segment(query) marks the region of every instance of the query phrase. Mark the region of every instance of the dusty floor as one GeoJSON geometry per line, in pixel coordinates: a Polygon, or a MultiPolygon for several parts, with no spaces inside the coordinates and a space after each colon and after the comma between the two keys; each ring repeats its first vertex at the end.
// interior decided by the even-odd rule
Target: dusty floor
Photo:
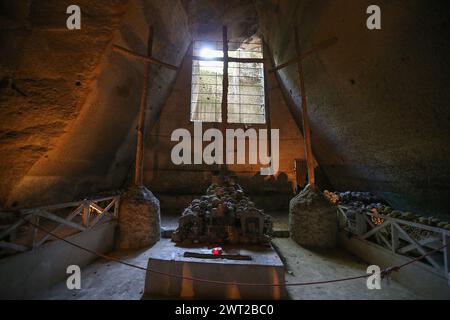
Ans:
{"type": "MultiPolygon", "coordinates": [[[[287,270],[286,279],[287,283],[298,283],[316,281],[323,281],[341,278],[353,277],[366,274],[368,265],[352,255],[341,249],[337,249],[333,251],[311,251],[301,247],[290,239],[275,239],[274,244],[279,250],[282,256],[285,260],[287,270]]],[[[366,279],[323,285],[303,287],[289,287],[288,289],[292,298],[296,300],[406,300],[419,299],[419,297],[401,285],[393,281],[389,283],[382,281],[382,290],[367,290],[366,279]]]]}
{"type": "MultiPolygon", "coordinates": [[[[78,299],[85,300],[97,299],[104,300],[137,300],[142,298],[145,272],[116,263],[100,260],[85,268],[82,273],[82,290],[76,292],[68,291],[65,282],[58,284],[53,288],[36,296],[37,299],[74,300],[78,299]]],[[[300,247],[290,239],[277,239],[273,241],[286,260],[287,270],[286,279],[289,283],[332,279],[360,275],[365,273],[367,266],[350,255],[340,250],[319,253],[310,251],[300,247]]],[[[382,290],[369,291],[364,280],[357,280],[349,282],[308,287],[288,288],[292,299],[339,299],[343,300],[374,299],[417,299],[418,297],[395,282],[388,285],[384,282],[382,290]]],[[[148,249],[131,253],[118,252],[111,254],[127,262],[141,266],[146,267],[149,253],[148,249]]]]}

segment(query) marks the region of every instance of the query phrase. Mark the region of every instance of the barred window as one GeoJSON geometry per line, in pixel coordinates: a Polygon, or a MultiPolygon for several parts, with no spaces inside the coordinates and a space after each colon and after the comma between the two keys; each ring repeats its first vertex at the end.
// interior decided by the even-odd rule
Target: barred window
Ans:
{"type": "MultiPolygon", "coordinates": [[[[228,123],[257,124],[266,124],[265,92],[264,81],[264,63],[256,63],[230,62],[228,66],[229,87],[228,98],[228,123]]],[[[210,122],[222,122],[222,112],[221,108],[223,91],[223,62],[217,61],[207,61],[193,60],[191,104],[191,121],[210,122]]],[[[229,57],[236,58],[263,58],[262,41],[254,37],[244,42],[229,42],[229,57]]],[[[212,58],[223,57],[223,45],[221,41],[214,42],[208,41],[194,41],[193,55],[205,58],[212,58]]]]}

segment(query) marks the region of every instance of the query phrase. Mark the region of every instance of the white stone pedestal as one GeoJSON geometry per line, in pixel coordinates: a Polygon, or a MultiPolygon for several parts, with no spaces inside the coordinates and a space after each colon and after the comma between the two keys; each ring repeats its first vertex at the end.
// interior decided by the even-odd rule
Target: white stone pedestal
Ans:
{"type": "Polygon", "coordinates": [[[282,262],[273,248],[248,247],[239,249],[224,248],[227,253],[239,254],[253,257],[251,261],[219,260],[192,258],[183,257],[185,252],[203,253],[211,251],[206,247],[189,248],[182,248],[169,241],[162,241],[150,250],[148,268],[155,271],[191,278],[204,279],[229,283],[228,285],[214,284],[188,280],[147,272],[145,291],[146,297],[167,297],[187,299],[218,299],[271,300],[288,299],[288,294],[285,287],[255,286],[248,286],[236,285],[232,283],[272,284],[285,284],[285,270],[282,262]]]}

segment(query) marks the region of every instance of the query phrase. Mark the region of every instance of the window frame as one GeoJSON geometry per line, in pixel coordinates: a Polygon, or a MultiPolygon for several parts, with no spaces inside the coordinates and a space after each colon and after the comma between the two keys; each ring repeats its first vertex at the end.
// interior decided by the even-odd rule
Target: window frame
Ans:
{"type": "MultiPolygon", "coordinates": [[[[230,70],[230,64],[235,63],[239,65],[239,74],[238,76],[228,73],[228,77],[229,89],[232,85],[230,79],[235,78],[244,78],[240,74],[242,65],[259,65],[259,68],[253,68],[261,71],[261,77],[254,77],[259,79],[260,85],[254,87],[262,87],[262,95],[240,94],[239,103],[232,103],[228,102],[227,107],[228,116],[228,120],[227,124],[234,125],[268,125],[267,112],[268,112],[267,97],[266,66],[264,62],[228,62],[228,70],[230,70]],[[245,110],[242,110],[242,106],[248,106],[252,105],[241,101],[241,96],[249,96],[260,97],[263,102],[263,111],[260,113],[245,113],[245,110]],[[231,115],[239,115],[239,121],[230,122],[230,104],[239,106],[239,113],[234,113],[231,115]],[[246,122],[241,119],[242,115],[254,115],[255,117],[261,117],[262,121],[259,122],[255,120],[246,122]]],[[[200,74],[196,75],[197,79],[194,78],[194,73],[195,63],[205,62],[205,60],[192,59],[191,64],[190,91],[190,110],[189,114],[190,122],[194,123],[217,124],[221,124],[223,119],[221,107],[222,99],[220,99],[220,103],[214,103],[215,107],[214,110],[218,110],[218,112],[198,112],[198,115],[209,113],[213,113],[216,120],[206,120],[194,119],[194,84],[201,85],[200,78],[200,74]]],[[[215,78],[220,77],[220,83],[216,83],[216,96],[220,95],[222,97],[224,88],[223,85],[223,72],[220,72],[221,76],[217,73],[215,78]]],[[[260,51],[261,57],[263,60],[265,55],[263,42],[259,38],[260,42],[260,51]]],[[[196,48],[196,41],[194,41],[193,49],[193,56],[195,56],[196,48]]],[[[239,50],[229,50],[229,56],[234,57],[233,53],[239,50]]],[[[223,69],[223,61],[214,61],[222,66],[218,67],[223,69]]],[[[214,41],[217,46],[218,42],[222,47],[222,41],[214,41]]],[[[197,41],[201,43],[206,43],[209,41],[201,40],[197,41]]],[[[228,92],[228,101],[230,100],[230,92],[228,92]]],[[[242,85],[239,85],[239,88],[246,87],[242,85]]],[[[223,54],[217,56],[222,58],[223,54]]],[[[259,104],[255,104],[257,107],[259,104]]],[[[244,70],[247,68],[242,68],[244,70]]]]}

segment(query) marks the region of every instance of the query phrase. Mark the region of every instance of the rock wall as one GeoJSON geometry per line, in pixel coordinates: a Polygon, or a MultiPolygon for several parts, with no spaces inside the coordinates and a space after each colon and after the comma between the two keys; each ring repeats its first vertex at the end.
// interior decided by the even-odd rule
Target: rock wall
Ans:
{"type": "Polygon", "coordinates": [[[106,47],[112,38],[112,34],[119,24],[127,1],[115,1],[113,6],[89,3],[92,1],[80,1],[79,5],[89,12],[89,16],[83,17],[83,32],[69,32],[66,28],[66,7],[72,3],[68,1],[32,1],[1,1],[0,38],[2,45],[0,52],[0,77],[2,84],[0,92],[0,206],[4,205],[13,187],[17,185],[35,163],[55,147],[57,140],[67,131],[67,126],[77,118],[90,91],[97,66],[106,47]]]}
{"type": "MultiPolygon", "coordinates": [[[[7,84],[10,77],[13,81],[14,87],[3,85],[1,89],[0,110],[0,206],[23,207],[65,201],[94,194],[101,191],[119,188],[125,183],[133,161],[137,118],[143,78],[143,63],[129,60],[111,50],[112,44],[118,44],[141,53],[146,53],[149,24],[155,27],[154,55],[172,64],[179,64],[191,40],[188,28],[187,17],[180,1],[143,1],[139,0],[121,1],[77,1],[82,10],[82,28],[79,32],[66,30],[66,9],[71,1],[50,1],[2,1],[0,5],[2,16],[0,28],[0,42],[6,44],[0,51],[0,79],[7,84]]],[[[148,123],[155,121],[155,117],[170,91],[176,72],[155,67],[152,71],[148,123]]]]}
{"type": "MultiPolygon", "coordinates": [[[[419,213],[437,213],[448,214],[447,200],[450,195],[450,146],[448,138],[450,134],[449,118],[450,92],[448,88],[450,73],[450,46],[448,42],[450,23],[448,14],[450,7],[449,1],[376,1],[382,10],[382,31],[371,31],[366,28],[366,9],[374,1],[358,0],[284,0],[280,1],[256,1],[259,14],[261,30],[273,51],[277,64],[284,62],[295,55],[294,28],[298,25],[303,51],[331,37],[339,37],[336,44],[306,59],[303,64],[304,69],[312,130],[313,148],[319,163],[335,189],[373,191],[385,197],[393,206],[406,210],[415,210],[419,213]]],[[[284,89],[290,97],[290,107],[300,120],[298,80],[296,67],[292,66],[279,73],[284,89]]]]}

